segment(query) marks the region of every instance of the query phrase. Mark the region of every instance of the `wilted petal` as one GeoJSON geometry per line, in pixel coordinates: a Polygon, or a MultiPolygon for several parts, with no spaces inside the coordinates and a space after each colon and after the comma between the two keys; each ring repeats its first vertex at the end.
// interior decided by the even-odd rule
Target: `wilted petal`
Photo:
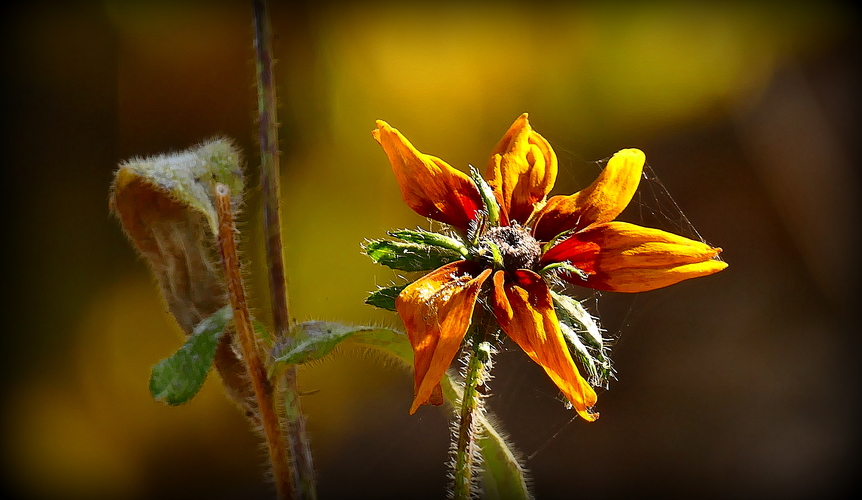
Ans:
{"type": "Polygon", "coordinates": [[[575,276],[568,277],[572,283],[596,289],[623,292],[640,292],[668,286],[687,279],[716,273],[727,267],[727,263],[714,259],[722,250],[701,242],[656,229],[616,221],[596,225],[573,235],[557,244],[542,256],[542,264],[566,261],[590,274],[586,282],[575,276]]]}
{"type": "Polygon", "coordinates": [[[583,379],[573,361],[561,332],[549,290],[541,277],[529,270],[519,270],[507,275],[505,271],[498,271],[494,276],[494,312],[501,329],[521,347],[535,362],[539,364],[573,405],[580,416],[589,421],[597,419],[599,414],[590,412],[590,408],[596,403],[597,397],[591,386],[583,379]]]}
{"type": "Polygon", "coordinates": [[[555,183],[558,168],[556,155],[548,142],[532,129],[528,121],[528,116],[525,112],[513,124],[494,149],[487,168],[486,176],[504,213],[508,215],[508,220],[516,220],[522,224],[526,223],[533,211],[535,204],[543,200],[555,183]]]}
{"type": "Polygon", "coordinates": [[[455,169],[439,158],[421,153],[397,130],[388,125],[385,121],[377,120],[377,129],[372,132],[373,137],[380,143],[388,157],[400,187],[403,198],[407,205],[419,214],[464,230],[468,228],[470,221],[476,218],[476,213],[482,206],[480,194],[473,183],[466,174],[455,169]]]}
{"type": "Polygon", "coordinates": [[[422,403],[441,404],[439,383],[457,353],[470,324],[474,306],[481,286],[490,274],[490,270],[481,271],[481,266],[473,262],[459,261],[444,266],[421,278],[404,289],[396,300],[396,308],[404,324],[414,352],[415,394],[410,413],[414,413],[422,403]]]}
{"type": "Polygon", "coordinates": [[[637,149],[626,149],[618,152],[613,156],[598,177],[589,187],[569,196],[555,196],[549,200],[538,217],[534,231],[535,237],[541,241],[549,241],[562,232],[573,229],[580,230],[591,224],[613,221],[626,207],[637,190],[645,161],[645,154],[637,149]]]}

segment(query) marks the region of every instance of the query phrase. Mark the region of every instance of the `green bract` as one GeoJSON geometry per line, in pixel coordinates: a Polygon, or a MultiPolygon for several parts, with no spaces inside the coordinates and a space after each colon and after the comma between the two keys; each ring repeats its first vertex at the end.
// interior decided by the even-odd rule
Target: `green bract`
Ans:
{"type": "Polygon", "coordinates": [[[390,231],[388,234],[393,237],[405,241],[418,244],[435,246],[444,249],[452,250],[457,252],[465,258],[469,256],[469,252],[466,246],[460,241],[451,237],[437,233],[421,230],[417,230],[401,229],[403,230],[390,231]]]}
{"type": "Polygon", "coordinates": [[[386,287],[371,293],[364,303],[392,311],[396,311],[395,302],[398,296],[407,285],[398,285],[394,286],[386,287]]]}
{"type": "Polygon", "coordinates": [[[498,226],[500,223],[500,207],[494,195],[493,190],[474,166],[470,165],[470,176],[478,190],[483,203],[484,211],[487,218],[487,222],[492,226],[498,226]]]}
{"type": "Polygon", "coordinates": [[[460,254],[453,250],[425,244],[406,242],[398,242],[386,240],[375,240],[366,244],[364,250],[374,261],[396,270],[409,271],[428,271],[436,269],[444,265],[462,258],[460,254]]]}
{"type": "Polygon", "coordinates": [[[590,383],[595,386],[606,386],[608,377],[613,375],[612,363],[609,354],[609,348],[602,337],[598,326],[594,319],[578,301],[566,295],[551,291],[555,312],[559,321],[561,331],[575,354],[579,359],[586,370],[590,372],[590,383]]]}

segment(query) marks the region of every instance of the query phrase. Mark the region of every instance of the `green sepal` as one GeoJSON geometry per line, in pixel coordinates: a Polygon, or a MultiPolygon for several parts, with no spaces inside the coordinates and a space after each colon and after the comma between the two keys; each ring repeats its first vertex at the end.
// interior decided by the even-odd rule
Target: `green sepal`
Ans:
{"type": "Polygon", "coordinates": [[[547,265],[539,271],[539,275],[545,276],[549,273],[554,271],[563,272],[576,275],[585,281],[588,279],[588,274],[584,271],[568,262],[564,261],[565,262],[558,262],[547,265]]]}
{"type": "Polygon", "coordinates": [[[466,258],[470,255],[468,249],[460,240],[441,234],[422,230],[418,230],[400,229],[402,230],[391,231],[387,233],[391,236],[409,242],[424,245],[430,245],[458,252],[462,256],[466,258]]]}
{"type": "Polygon", "coordinates": [[[398,296],[407,285],[397,285],[379,289],[373,292],[366,298],[365,303],[376,307],[389,310],[394,312],[396,309],[395,302],[398,296]]]}
{"type": "Polygon", "coordinates": [[[543,245],[542,250],[542,254],[546,253],[553,247],[560,242],[566,239],[577,231],[571,230],[567,230],[562,232],[554,237],[548,242],[543,245]]]}
{"type": "Polygon", "coordinates": [[[407,242],[398,242],[386,240],[374,240],[365,245],[364,250],[374,262],[382,264],[393,269],[405,271],[428,271],[436,269],[446,264],[462,259],[461,255],[455,251],[433,246],[407,242]]]}
{"type": "Polygon", "coordinates": [[[476,186],[483,201],[488,223],[493,227],[500,226],[500,214],[501,210],[492,189],[485,180],[477,169],[472,165],[470,165],[470,176],[476,186]]]}
{"type": "Polygon", "coordinates": [[[187,402],[193,398],[201,388],[212,365],[217,347],[233,315],[231,306],[225,306],[198,324],[181,348],[171,356],[157,363],[152,369],[149,386],[153,399],[172,405],[179,405],[187,402]]]}
{"type": "Polygon", "coordinates": [[[596,385],[601,379],[595,359],[587,347],[582,343],[578,334],[567,322],[561,320],[559,324],[562,333],[577,358],[588,373],[591,384],[596,385]]]}
{"type": "Polygon", "coordinates": [[[559,319],[571,324],[573,329],[582,337],[584,342],[593,347],[599,349],[603,348],[603,340],[598,325],[590,313],[582,306],[580,302],[566,295],[551,291],[551,293],[557,315],[559,319]]]}
{"type": "Polygon", "coordinates": [[[576,299],[551,291],[556,313],[562,332],[584,367],[591,375],[590,383],[595,386],[606,386],[608,378],[612,376],[614,372],[609,354],[609,349],[602,337],[598,325],[595,320],[583,306],[576,299]]]}
{"type": "Polygon", "coordinates": [[[501,252],[499,248],[494,242],[488,241],[488,246],[491,252],[492,256],[492,261],[495,269],[504,269],[505,266],[501,252]]]}

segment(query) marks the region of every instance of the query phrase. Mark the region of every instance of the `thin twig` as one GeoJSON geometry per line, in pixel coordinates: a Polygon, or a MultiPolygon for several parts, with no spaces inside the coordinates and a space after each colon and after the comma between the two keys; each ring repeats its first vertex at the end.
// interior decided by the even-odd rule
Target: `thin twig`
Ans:
{"type": "MultiPolygon", "coordinates": [[[[273,74],[273,54],[271,44],[271,31],[268,6],[266,0],[253,0],[255,58],[258,95],[259,135],[261,154],[261,183],[266,255],[274,333],[276,338],[283,338],[289,335],[291,320],[289,314],[280,218],[279,152],[276,95],[273,74]]],[[[316,499],[316,492],[313,464],[297,384],[296,366],[288,366],[283,375],[283,391],[285,410],[284,422],[291,463],[296,468],[292,471],[293,483],[293,496],[297,498],[316,499]]]]}
{"type": "Polygon", "coordinates": [[[217,184],[215,191],[216,205],[219,221],[218,242],[232,308],[235,326],[242,354],[255,395],[261,422],[273,471],[278,498],[286,498],[290,493],[290,465],[286,452],[280,422],[273,398],[273,390],[268,378],[266,369],[261,359],[257,344],[245,295],[235,238],[236,229],[231,206],[231,196],[229,187],[223,184],[217,184]]]}

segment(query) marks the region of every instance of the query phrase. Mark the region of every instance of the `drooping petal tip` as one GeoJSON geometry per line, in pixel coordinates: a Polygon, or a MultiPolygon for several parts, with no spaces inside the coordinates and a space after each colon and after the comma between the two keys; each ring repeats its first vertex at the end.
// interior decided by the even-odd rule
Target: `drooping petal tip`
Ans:
{"type": "Polygon", "coordinates": [[[377,142],[382,144],[380,135],[382,131],[388,132],[394,129],[384,120],[376,120],[375,123],[377,127],[376,129],[372,131],[372,136],[377,142]]]}

